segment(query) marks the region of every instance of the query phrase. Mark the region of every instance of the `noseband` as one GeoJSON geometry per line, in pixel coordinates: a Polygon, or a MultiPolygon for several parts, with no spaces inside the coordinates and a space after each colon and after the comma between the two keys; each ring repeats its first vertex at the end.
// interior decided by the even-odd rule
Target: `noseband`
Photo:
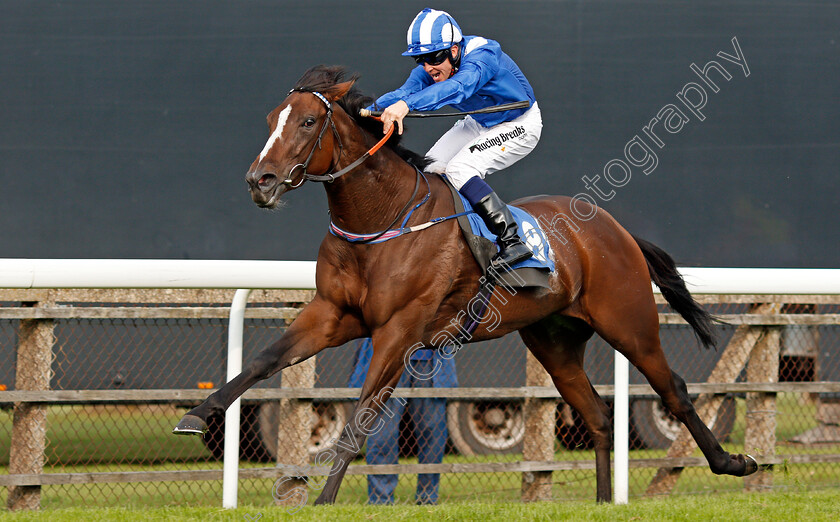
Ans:
{"type": "Polygon", "coordinates": [[[391,127],[386,135],[373,147],[351,164],[337,172],[329,172],[323,175],[317,175],[308,173],[307,168],[315,152],[316,146],[320,150],[322,147],[321,142],[328,125],[332,128],[333,133],[339,145],[339,160],[343,149],[343,145],[339,134],[332,118],[333,110],[330,101],[323,95],[316,91],[309,91],[297,89],[293,89],[288,93],[297,92],[308,92],[314,95],[324,103],[327,109],[324,122],[317,138],[307,158],[304,163],[300,163],[292,167],[283,183],[291,186],[291,188],[296,188],[302,185],[305,181],[326,182],[330,183],[339,177],[351,171],[357,167],[373,154],[389,139],[393,132],[394,126],[391,127]],[[299,167],[303,169],[302,179],[299,183],[292,185],[293,181],[292,177],[295,170],[299,167]]]}

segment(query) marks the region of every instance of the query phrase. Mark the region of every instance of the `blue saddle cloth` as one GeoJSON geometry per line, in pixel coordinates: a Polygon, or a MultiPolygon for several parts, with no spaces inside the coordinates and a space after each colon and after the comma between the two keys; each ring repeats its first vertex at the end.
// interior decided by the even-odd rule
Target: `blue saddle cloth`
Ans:
{"type": "MultiPolygon", "coordinates": [[[[551,247],[541,227],[535,218],[520,208],[508,205],[518,225],[520,236],[533,253],[533,257],[516,264],[512,268],[536,268],[553,272],[555,267],[550,255],[551,247]]],[[[488,229],[482,218],[472,211],[467,215],[473,233],[496,244],[497,236],[488,229]]],[[[460,192],[456,192],[461,200],[465,211],[472,210],[472,206],[460,192]]]]}

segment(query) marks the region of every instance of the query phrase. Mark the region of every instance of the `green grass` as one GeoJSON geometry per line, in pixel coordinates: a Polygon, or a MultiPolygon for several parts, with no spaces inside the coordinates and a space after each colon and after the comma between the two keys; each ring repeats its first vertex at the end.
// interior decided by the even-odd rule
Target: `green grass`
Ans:
{"type": "MultiPolygon", "coordinates": [[[[209,453],[197,439],[186,437],[172,437],[171,430],[186,410],[163,405],[140,405],[136,406],[51,406],[48,412],[48,465],[86,464],[116,462],[138,462],[205,461],[211,458],[209,453]]],[[[808,452],[812,449],[784,443],[795,435],[815,426],[815,405],[811,402],[801,401],[799,395],[782,393],[777,397],[777,437],[785,453],[808,452]]],[[[11,430],[11,411],[0,411],[0,465],[8,465],[11,430]]],[[[737,420],[727,445],[737,451],[743,451],[744,433],[745,401],[737,400],[737,420]]],[[[568,451],[557,446],[557,460],[592,459],[595,453],[589,451],[568,451]]],[[[635,450],[632,458],[654,458],[664,456],[664,451],[635,450]]]]}
{"type": "Polygon", "coordinates": [[[713,496],[680,496],[671,498],[634,500],[623,506],[590,502],[544,502],[528,504],[519,503],[475,502],[434,506],[327,506],[307,507],[294,514],[287,514],[282,507],[246,506],[237,509],[168,507],[147,509],[116,508],[98,509],[71,508],[41,513],[24,512],[12,513],[0,513],[0,520],[21,521],[35,520],[101,522],[117,520],[172,521],[202,521],[293,520],[297,522],[332,520],[365,520],[393,522],[407,520],[463,520],[498,521],[522,520],[651,521],[693,521],[700,520],[723,521],[836,521],[840,516],[840,490],[824,490],[820,491],[753,494],[725,494],[713,496]]]}
{"type": "MultiPolygon", "coordinates": [[[[188,437],[172,437],[171,430],[186,410],[164,405],[140,405],[136,406],[52,406],[48,408],[47,421],[47,465],[54,464],[64,465],[78,463],[149,461],[155,462],[206,459],[211,455],[201,443],[188,437]]],[[[8,465],[11,436],[12,415],[10,411],[0,411],[0,425],[8,429],[0,429],[0,465],[8,465]]]]}
{"type": "MultiPolygon", "coordinates": [[[[200,440],[192,437],[173,437],[169,431],[184,411],[170,407],[148,405],[133,407],[94,407],[62,406],[50,408],[46,473],[222,469],[222,463],[212,460],[200,440]]],[[[45,486],[42,490],[42,507],[53,510],[87,506],[105,508],[124,506],[215,506],[221,502],[221,481],[174,482],[45,486]]],[[[473,502],[519,502],[522,477],[520,473],[444,474],[441,479],[441,502],[448,505],[473,502]]],[[[814,426],[814,405],[796,395],[780,394],[778,398],[778,454],[791,455],[806,453],[840,454],[840,446],[804,447],[786,442],[789,438],[814,426]]],[[[804,487],[821,488],[840,484],[840,468],[835,464],[777,466],[774,472],[774,489],[790,490],[804,487]]],[[[743,490],[743,481],[739,478],[714,476],[705,468],[688,468],[683,473],[674,493],[715,495],[743,490]]],[[[594,499],[595,476],[592,470],[553,472],[553,497],[568,501],[594,499]]],[[[239,480],[239,501],[245,505],[266,506],[270,504],[273,479],[239,480]]],[[[366,479],[362,476],[346,476],[337,500],[343,505],[361,505],[367,500],[366,479]]],[[[736,423],[729,441],[723,444],[727,452],[744,452],[744,400],[738,400],[736,423]]],[[[630,498],[642,497],[655,469],[630,469],[630,498]]],[[[447,455],[443,462],[453,463],[517,461],[522,455],[501,455],[478,457],[447,455]]],[[[398,502],[408,503],[413,499],[416,476],[402,475],[396,491],[398,502]]],[[[0,412],[0,457],[7,460],[11,420],[8,412],[0,412]]],[[[593,460],[594,452],[590,450],[568,450],[557,444],[554,460],[593,460]]],[[[630,459],[665,457],[665,450],[633,450],[630,459]]],[[[272,464],[242,463],[242,467],[268,467],[272,464]]],[[[0,503],[5,504],[6,488],[0,488],[0,503]]],[[[310,491],[310,503],[317,497],[317,491],[310,491]]],[[[414,463],[417,459],[401,459],[402,463],[414,463]]],[[[0,465],[0,473],[7,473],[5,466],[0,465]]]]}

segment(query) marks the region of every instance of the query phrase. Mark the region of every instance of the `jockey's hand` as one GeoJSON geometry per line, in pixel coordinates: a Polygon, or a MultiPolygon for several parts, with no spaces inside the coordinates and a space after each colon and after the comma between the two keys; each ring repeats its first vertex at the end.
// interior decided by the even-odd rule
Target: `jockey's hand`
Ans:
{"type": "Polygon", "coordinates": [[[403,134],[403,120],[409,111],[409,107],[404,101],[400,100],[386,108],[381,114],[380,118],[383,123],[383,134],[386,134],[396,121],[398,134],[403,134]]]}

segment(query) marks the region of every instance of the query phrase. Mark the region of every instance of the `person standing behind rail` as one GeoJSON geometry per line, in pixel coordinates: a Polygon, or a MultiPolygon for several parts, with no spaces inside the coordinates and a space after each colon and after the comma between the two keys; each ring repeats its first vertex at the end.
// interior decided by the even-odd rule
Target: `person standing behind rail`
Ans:
{"type": "MultiPolygon", "coordinates": [[[[398,464],[400,421],[406,408],[414,427],[414,435],[418,450],[418,463],[442,463],[448,434],[446,420],[446,398],[412,398],[405,400],[390,398],[383,407],[394,414],[389,416],[383,412],[379,417],[384,423],[381,429],[367,437],[366,464],[398,464]]],[[[412,371],[404,370],[396,387],[415,388],[441,388],[458,386],[454,358],[445,359],[436,349],[419,349],[411,355],[412,371]],[[419,375],[432,375],[431,379],[419,379],[419,375]]],[[[368,475],[368,503],[373,504],[393,504],[395,500],[395,491],[398,481],[398,474],[383,475],[368,475]]],[[[368,370],[373,351],[371,338],[362,340],[357,350],[355,366],[348,383],[348,387],[362,387],[368,370]]],[[[418,473],[415,500],[416,504],[435,504],[438,499],[440,474],[434,473],[418,473]]]]}

